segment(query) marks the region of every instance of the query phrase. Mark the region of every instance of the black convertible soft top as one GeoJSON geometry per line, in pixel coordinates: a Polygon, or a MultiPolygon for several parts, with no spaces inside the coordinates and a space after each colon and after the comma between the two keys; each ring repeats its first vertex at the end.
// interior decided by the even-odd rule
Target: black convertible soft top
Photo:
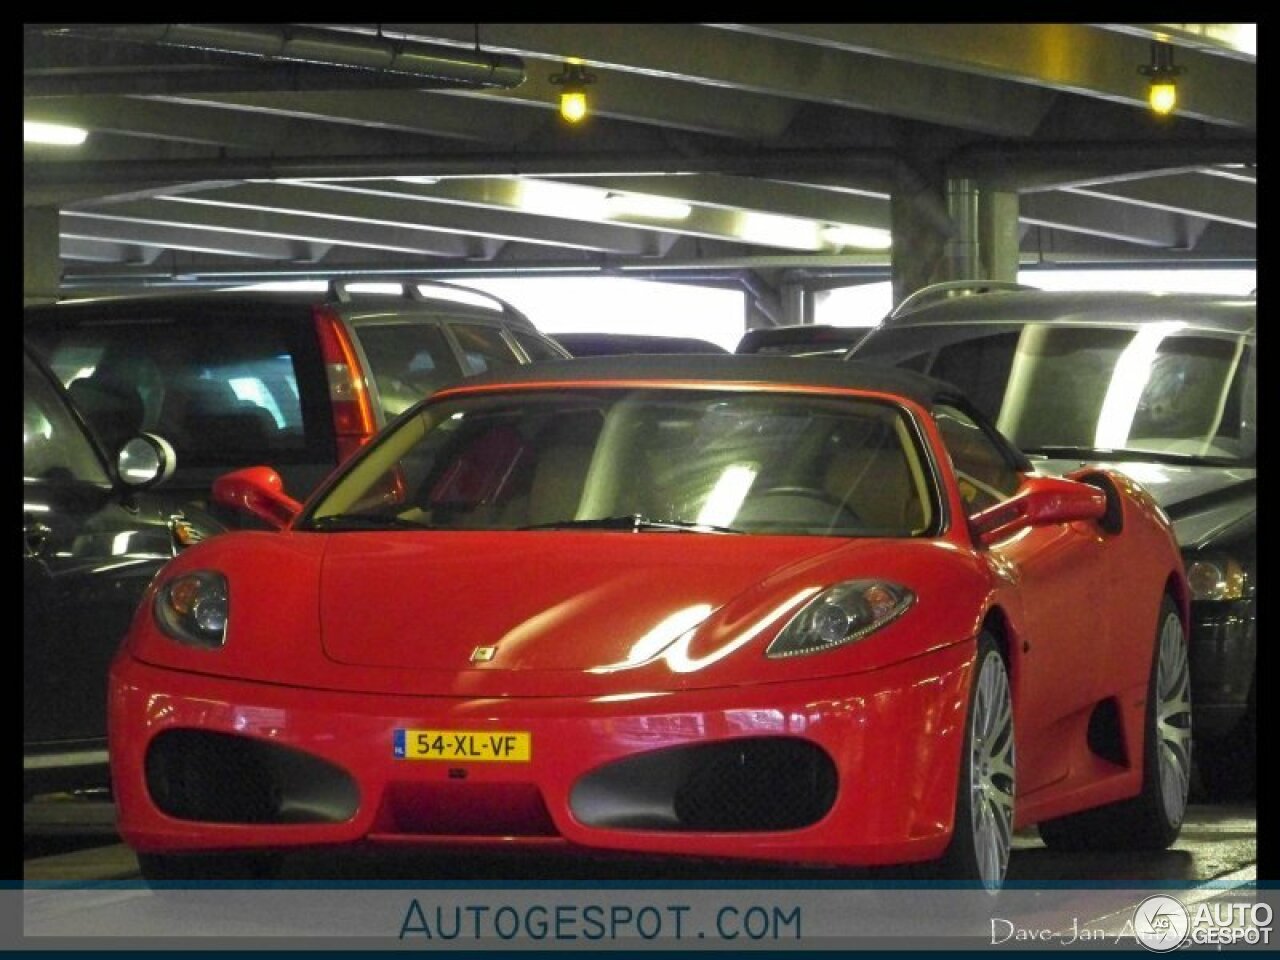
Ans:
{"type": "Polygon", "coordinates": [[[769,386],[809,386],[864,389],[905,397],[925,406],[963,396],[957,388],[940,380],[884,364],[856,361],[834,362],[786,356],[736,355],[627,355],[603,357],[587,357],[544,362],[487,373],[453,384],[451,389],[471,389],[499,384],[569,383],[598,380],[683,380],[712,383],[719,382],[756,383],[769,386]]]}

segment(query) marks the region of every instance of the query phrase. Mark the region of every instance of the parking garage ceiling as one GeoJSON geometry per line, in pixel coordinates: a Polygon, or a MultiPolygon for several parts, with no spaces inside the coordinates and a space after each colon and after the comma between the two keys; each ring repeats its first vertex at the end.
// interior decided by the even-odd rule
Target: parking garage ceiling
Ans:
{"type": "Polygon", "coordinates": [[[89,137],[80,147],[24,146],[24,204],[57,208],[63,285],[199,282],[396,271],[456,276],[478,273],[606,271],[710,275],[719,270],[806,270],[818,275],[886,274],[893,195],[917,195],[925,216],[947,217],[939,186],[963,177],[984,188],[1017,193],[1019,244],[1024,263],[1252,262],[1256,256],[1256,60],[1252,35],[1238,24],[449,24],[33,25],[24,30],[24,119],[84,127],[89,137]],[[1155,39],[1172,46],[1179,69],[1179,106],[1173,117],[1155,117],[1145,99],[1155,39]],[[572,60],[591,73],[588,119],[571,126],[558,116],[559,75],[572,60]]]}

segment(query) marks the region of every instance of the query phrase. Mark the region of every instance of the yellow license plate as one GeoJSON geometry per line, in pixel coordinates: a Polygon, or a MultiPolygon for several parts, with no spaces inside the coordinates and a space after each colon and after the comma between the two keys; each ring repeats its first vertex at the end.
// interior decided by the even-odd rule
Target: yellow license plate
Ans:
{"type": "Polygon", "coordinates": [[[393,753],[396,758],[458,762],[529,762],[531,755],[531,733],[521,731],[473,731],[396,729],[393,738],[393,753]]]}

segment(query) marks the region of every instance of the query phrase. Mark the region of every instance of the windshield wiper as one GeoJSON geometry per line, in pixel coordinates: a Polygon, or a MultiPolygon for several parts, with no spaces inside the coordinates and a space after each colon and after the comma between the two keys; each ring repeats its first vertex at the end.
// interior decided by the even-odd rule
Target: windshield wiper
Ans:
{"type": "Polygon", "coordinates": [[[1108,461],[1127,462],[1154,462],[1178,465],[1196,465],[1250,467],[1254,465],[1253,461],[1230,457],[1197,455],[1134,449],[1111,449],[1080,446],[1041,446],[1020,448],[1029,456],[1056,459],[1075,459],[1094,462],[1108,461]]]}
{"type": "Polygon", "coordinates": [[[312,519],[309,524],[310,529],[322,531],[346,531],[384,529],[429,529],[428,525],[400,517],[394,514],[349,514],[336,514],[312,519]]]}
{"type": "Polygon", "coordinates": [[[675,520],[651,520],[639,514],[631,514],[600,518],[578,519],[568,519],[530,525],[516,528],[522,530],[561,529],[594,529],[644,531],[708,532],[715,533],[739,533],[740,531],[731,528],[699,523],[675,520]]]}

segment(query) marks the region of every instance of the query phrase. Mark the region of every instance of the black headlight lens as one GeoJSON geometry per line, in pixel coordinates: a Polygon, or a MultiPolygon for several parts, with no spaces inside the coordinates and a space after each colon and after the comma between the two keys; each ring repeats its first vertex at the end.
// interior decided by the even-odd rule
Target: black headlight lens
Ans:
{"type": "Polygon", "coordinates": [[[904,586],[881,580],[855,580],[842,583],[823,591],[798,612],[766,649],[766,657],[780,658],[820,652],[863,638],[901,616],[915,600],[915,595],[904,586]]]}
{"type": "Polygon", "coordinates": [[[224,646],[229,613],[229,593],[226,578],[216,571],[195,571],[175,578],[160,588],[156,595],[154,609],[157,622],[163,631],[174,639],[186,645],[203,648],[215,649],[224,646]]]}

